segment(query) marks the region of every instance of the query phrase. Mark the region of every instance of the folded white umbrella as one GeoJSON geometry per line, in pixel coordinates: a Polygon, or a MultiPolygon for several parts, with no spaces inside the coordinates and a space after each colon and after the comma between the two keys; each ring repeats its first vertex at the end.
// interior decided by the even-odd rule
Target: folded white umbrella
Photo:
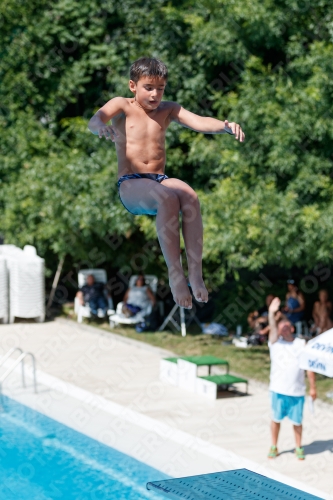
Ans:
{"type": "Polygon", "coordinates": [[[309,341],[303,351],[300,358],[300,367],[303,369],[315,372],[333,378],[333,328],[309,341]]]}

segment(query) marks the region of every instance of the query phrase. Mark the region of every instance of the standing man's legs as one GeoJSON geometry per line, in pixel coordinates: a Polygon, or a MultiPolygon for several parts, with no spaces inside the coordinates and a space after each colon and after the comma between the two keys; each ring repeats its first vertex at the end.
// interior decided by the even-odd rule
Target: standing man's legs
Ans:
{"type": "Polygon", "coordinates": [[[272,443],[268,454],[268,458],[276,458],[278,454],[277,446],[278,438],[280,430],[280,423],[283,419],[285,415],[284,412],[283,398],[281,395],[271,391],[271,408],[272,412],[271,429],[271,441],[272,443]]]}
{"type": "Polygon", "coordinates": [[[270,458],[274,458],[278,455],[277,445],[280,428],[280,422],[287,416],[293,423],[296,447],[296,456],[300,461],[305,459],[304,450],[301,446],[302,436],[302,424],[304,400],[304,396],[291,396],[279,394],[271,392],[272,415],[271,430],[272,444],[268,456],[270,458]]]}
{"type": "Polygon", "coordinates": [[[296,447],[295,454],[296,452],[296,457],[300,460],[304,460],[305,458],[304,448],[302,448],[302,428],[303,412],[305,397],[301,396],[302,397],[293,397],[293,404],[288,416],[293,423],[296,447]]]}
{"type": "Polygon", "coordinates": [[[302,434],[302,425],[293,425],[295,438],[296,448],[301,448],[302,434]]]}
{"type": "MultiPolygon", "coordinates": [[[[271,421],[271,431],[272,445],[276,447],[277,447],[278,438],[281,424],[273,421],[271,421]]],[[[295,438],[296,448],[301,448],[302,434],[302,425],[297,425],[293,424],[295,438]]]]}
{"type": "Polygon", "coordinates": [[[277,457],[278,453],[277,445],[280,428],[280,423],[278,423],[272,420],[271,423],[271,434],[272,444],[269,451],[268,456],[268,458],[272,459],[277,457]]]}
{"type": "Polygon", "coordinates": [[[280,430],[280,423],[279,423],[272,421],[271,422],[271,429],[272,445],[276,447],[277,447],[278,438],[280,430]]]}
{"type": "Polygon", "coordinates": [[[297,396],[293,397],[290,397],[290,405],[288,413],[289,418],[293,423],[296,447],[296,457],[300,460],[304,460],[305,456],[304,451],[301,444],[302,438],[302,428],[303,412],[305,397],[303,396],[297,396]]]}

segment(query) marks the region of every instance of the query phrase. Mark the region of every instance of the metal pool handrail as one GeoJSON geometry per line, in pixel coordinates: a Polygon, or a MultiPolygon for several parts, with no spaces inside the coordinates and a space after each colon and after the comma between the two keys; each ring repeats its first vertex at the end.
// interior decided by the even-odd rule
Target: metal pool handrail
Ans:
{"type": "MultiPolygon", "coordinates": [[[[23,354],[23,350],[19,347],[13,347],[1,358],[0,362],[0,366],[2,366],[5,362],[14,352],[18,351],[22,354],[23,354]]],[[[22,384],[25,388],[25,379],[24,368],[24,364],[22,361],[22,384]]]]}
{"type": "Polygon", "coordinates": [[[0,366],[16,351],[20,351],[22,355],[23,351],[20,347],[13,347],[15,348],[11,348],[0,360],[0,366]]]}
{"type": "Polygon", "coordinates": [[[17,347],[18,348],[13,348],[5,354],[5,355],[0,361],[0,366],[16,351],[20,351],[21,353],[19,357],[15,361],[13,365],[6,370],[4,374],[0,378],[0,396],[2,392],[2,384],[20,363],[22,364],[22,383],[23,387],[26,387],[25,380],[24,363],[24,359],[28,356],[30,356],[32,361],[33,371],[34,388],[34,392],[37,393],[36,369],[36,361],[34,355],[30,352],[24,352],[21,348],[17,347]]]}

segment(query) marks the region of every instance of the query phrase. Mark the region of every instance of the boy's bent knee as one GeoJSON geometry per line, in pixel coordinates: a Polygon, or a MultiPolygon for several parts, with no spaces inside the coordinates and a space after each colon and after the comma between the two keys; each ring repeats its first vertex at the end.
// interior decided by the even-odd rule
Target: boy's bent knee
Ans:
{"type": "Polygon", "coordinates": [[[186,205],[190,204],[194,206],[196,205],[200,205],[199,203],[199,199],[197,194],[192,188],[191,190],[181,193],[180,197],[182,205],[186,205]]]}
{"type": "Polygon", "coordinates": [[[177,193],[170,189],[164,191],[163,196],[159,197],[159,199],[157,200],[159,208],[161,206],[165,206],[169,208],[171,207],[178,210],[179,212],[180,202],[177,193]]]}
{"type": "Polygon", "coordinates": [[[194,204],[197,203],[199,204],[199,198],[196,192],[194,191],[190,193],[189,194],[189,201],[194,204]]]}

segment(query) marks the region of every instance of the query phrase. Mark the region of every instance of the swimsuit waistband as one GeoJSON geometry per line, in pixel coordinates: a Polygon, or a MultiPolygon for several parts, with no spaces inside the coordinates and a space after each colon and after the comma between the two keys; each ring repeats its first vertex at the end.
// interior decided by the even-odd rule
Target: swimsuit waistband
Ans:
{"type": "Polygon", "coordinates": [[[123,176],[122,176],[118,179],[117,184],[118,188],[120,187],[121,183],[125,181],[126,180],[135,179],[139,179],[144,178],[156,181],[157,182],[161,183],[163,180],[168,179],[168,176],[164,174],[143,173],[142,173],[136,173],[132,174],[127,174],[123,176]]]}

